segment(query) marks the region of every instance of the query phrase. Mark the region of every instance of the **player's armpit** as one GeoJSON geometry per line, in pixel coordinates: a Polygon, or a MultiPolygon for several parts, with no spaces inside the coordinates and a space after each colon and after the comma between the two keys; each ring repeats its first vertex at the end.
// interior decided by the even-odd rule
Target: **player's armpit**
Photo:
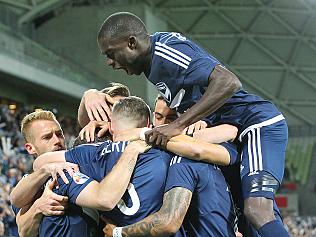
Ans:
{"type": "Polygon", "coordinates": [[[159,211],[132,225],[127,226],[123,227],[122,232],[122,236],[155,236],[170,235],[176,233],[179,229],[182,224],[184,218],[186,214],[190,204],[192,196],[192,192],[189,190],[181,187],[177,187],[170,190],[164,194],[163,205],[159,211]]]}

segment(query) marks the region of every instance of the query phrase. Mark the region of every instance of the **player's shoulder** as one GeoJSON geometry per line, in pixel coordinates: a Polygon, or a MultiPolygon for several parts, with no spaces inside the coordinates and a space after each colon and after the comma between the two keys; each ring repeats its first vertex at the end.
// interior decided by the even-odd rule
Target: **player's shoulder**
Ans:
{"type": "Polygon", "coordinates": [[[151,148],[146,152],[140,155],[139,156],[139,160],[138,158],[139,163],[147,163],[151,165],[152,166],[163,167],[161,166],[167,167],[173,155],[172,153],[168,152],[158,148],[151,148]]]}
{"type": "Polygon", "coordinates": [[[156,32],[153,36],[155,40],[155,43],[159,43],[157,45],[165,44],[166,45],[170,45],[179,43],[183,43],[189,41],[185,36],[180,33],[176,32],[156,32]]]}
{"type": "Polygon", "coordinates": [[[158,159],[159,158],[168,158],[170,159],[172,155],[172,154],[168,152],[158,148],[152,148],[150,149],[144,153],[139,155],[141,156],[139,157],[143,157],[147,159],[150,158],[158,159]]]}
{"type": "Polygon", "coordinates": [[[186,69],[192,60],[192,57],[194,57],[197,46],[195,44],[179,33],[173,32],[159,32],[154,35],[153,42],[154,54],[160,58],[161,60],[171,62],[177,64],[182,67],[186,69]]]}
{"type": "Polygon", "coordinates": [[[193,160],[189,159],[185,157],[174,154],[173,154],[171,159],[170,162],[170,166],[174,164],[183,164],[187,165],[196,164],[200,164],[200,162],[193,160]]]}
{"type": "Polygon", "coordinates": [[[170,168],[175,169],[188,169],[198,171],[207,168],[209,165],[210,164],[199,161],[192,160],[178,155],[173,155],[171,159],[169,164],[170,168]]]}

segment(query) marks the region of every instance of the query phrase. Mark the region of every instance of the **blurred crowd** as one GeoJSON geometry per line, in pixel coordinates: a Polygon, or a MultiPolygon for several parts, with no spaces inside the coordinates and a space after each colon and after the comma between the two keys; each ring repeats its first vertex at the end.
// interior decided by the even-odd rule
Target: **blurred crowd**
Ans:
{"type": "Polygon", "coordinates": [[[284,218],[284,222],[288,229],[291,234],[292,237],[316,237],[316,218],[315,216],[311,217],[311,216],[304,217],[296,215],[291,215],[293,216],[288,216],[284,218]]]}
{"type": "MultiPolygon", "coordinates": [[[[25,115],[35,110],[32,108],[20,106],[13,109],[10,109],[8,105],[0,105],[0,237],[6,236],[4,237],[18,236],[17,231],[17,227],[15,223],[15,216],[10,206],[9,195],[12,189],[21,178],[32,169],[33,157],[27,153],[24,147],[24,140],[22,135],[20,132],[20,122],[25,115]]],[[[64,131],[65,138],[68,144],[72,142],[78,132],[76,125],[76,120],[68,117],[62,117],[57,115],[58,120],[59,120],[64,131]]]]}

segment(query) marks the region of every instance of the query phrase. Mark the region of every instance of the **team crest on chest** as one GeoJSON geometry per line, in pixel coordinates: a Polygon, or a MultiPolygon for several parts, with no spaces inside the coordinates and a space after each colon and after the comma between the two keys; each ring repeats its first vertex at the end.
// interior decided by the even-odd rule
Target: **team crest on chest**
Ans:
{"type": "Polygon", "coordinates": [[[171,94],[170,90],[167,85],[163,82],[160,82],[156,84],[156,87],[159,92],[169,104],[171,101],[171,94]]]}

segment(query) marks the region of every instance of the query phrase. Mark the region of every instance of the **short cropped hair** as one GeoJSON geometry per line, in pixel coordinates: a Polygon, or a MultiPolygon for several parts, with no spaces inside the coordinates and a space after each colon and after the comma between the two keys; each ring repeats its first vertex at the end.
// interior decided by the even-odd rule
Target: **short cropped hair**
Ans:
{"type": "Polygon", "coordinates": [[[110,87],[107,87],[102,90],[102,92],[107,94],[112,97],[119,96],[127,97],[130,96],[130,92],[128,87],[125,85],[118,83],[110,83],[110,87]]]}
{"type": "Polygon", "coordinates": [[[98,40],[102,39],[103,38],[123,39],[132,35],[139,36],[137,37],[143,36],[143,37],[148,35],[146,27],[144,23],[140,18],[133,14],[129,12],[119,12],[111,15],[104,21],[99,31],[98,36],[98,40]]]}
{"type": "Polygon", "coordinates": [[[36,111],[26,115],[22,120],[21,125],[21,132],[26,142],[28,142],[32,140],[32,135],[29,130],[29,129],[31,125],[34,121],[43,120],[48,120],[58,122],[54,114],[50,111],[44,110],[39,110],[41,111],[36,111]]]}
{"type": "Polygon", "coordinates": [[[122,99],[116,103],[114,104],[112,112],[112,118],[115,120],[125,119],[129,120],[129,121],[131,125],[133,124],[137,127],[145,127],[150,119],[150,114],[151,114],[149,106],[146,104],[144,100],[138,97],[134,96],[130,96],[122,99]]]}
{"type": "Polygon", "coordinates": [[[155,100],[154,106],[155,104],[155,107],[159,99],[160,100],[165,101],[166,102],[165,98],[160,94],[158,94],[155,100]]]}

